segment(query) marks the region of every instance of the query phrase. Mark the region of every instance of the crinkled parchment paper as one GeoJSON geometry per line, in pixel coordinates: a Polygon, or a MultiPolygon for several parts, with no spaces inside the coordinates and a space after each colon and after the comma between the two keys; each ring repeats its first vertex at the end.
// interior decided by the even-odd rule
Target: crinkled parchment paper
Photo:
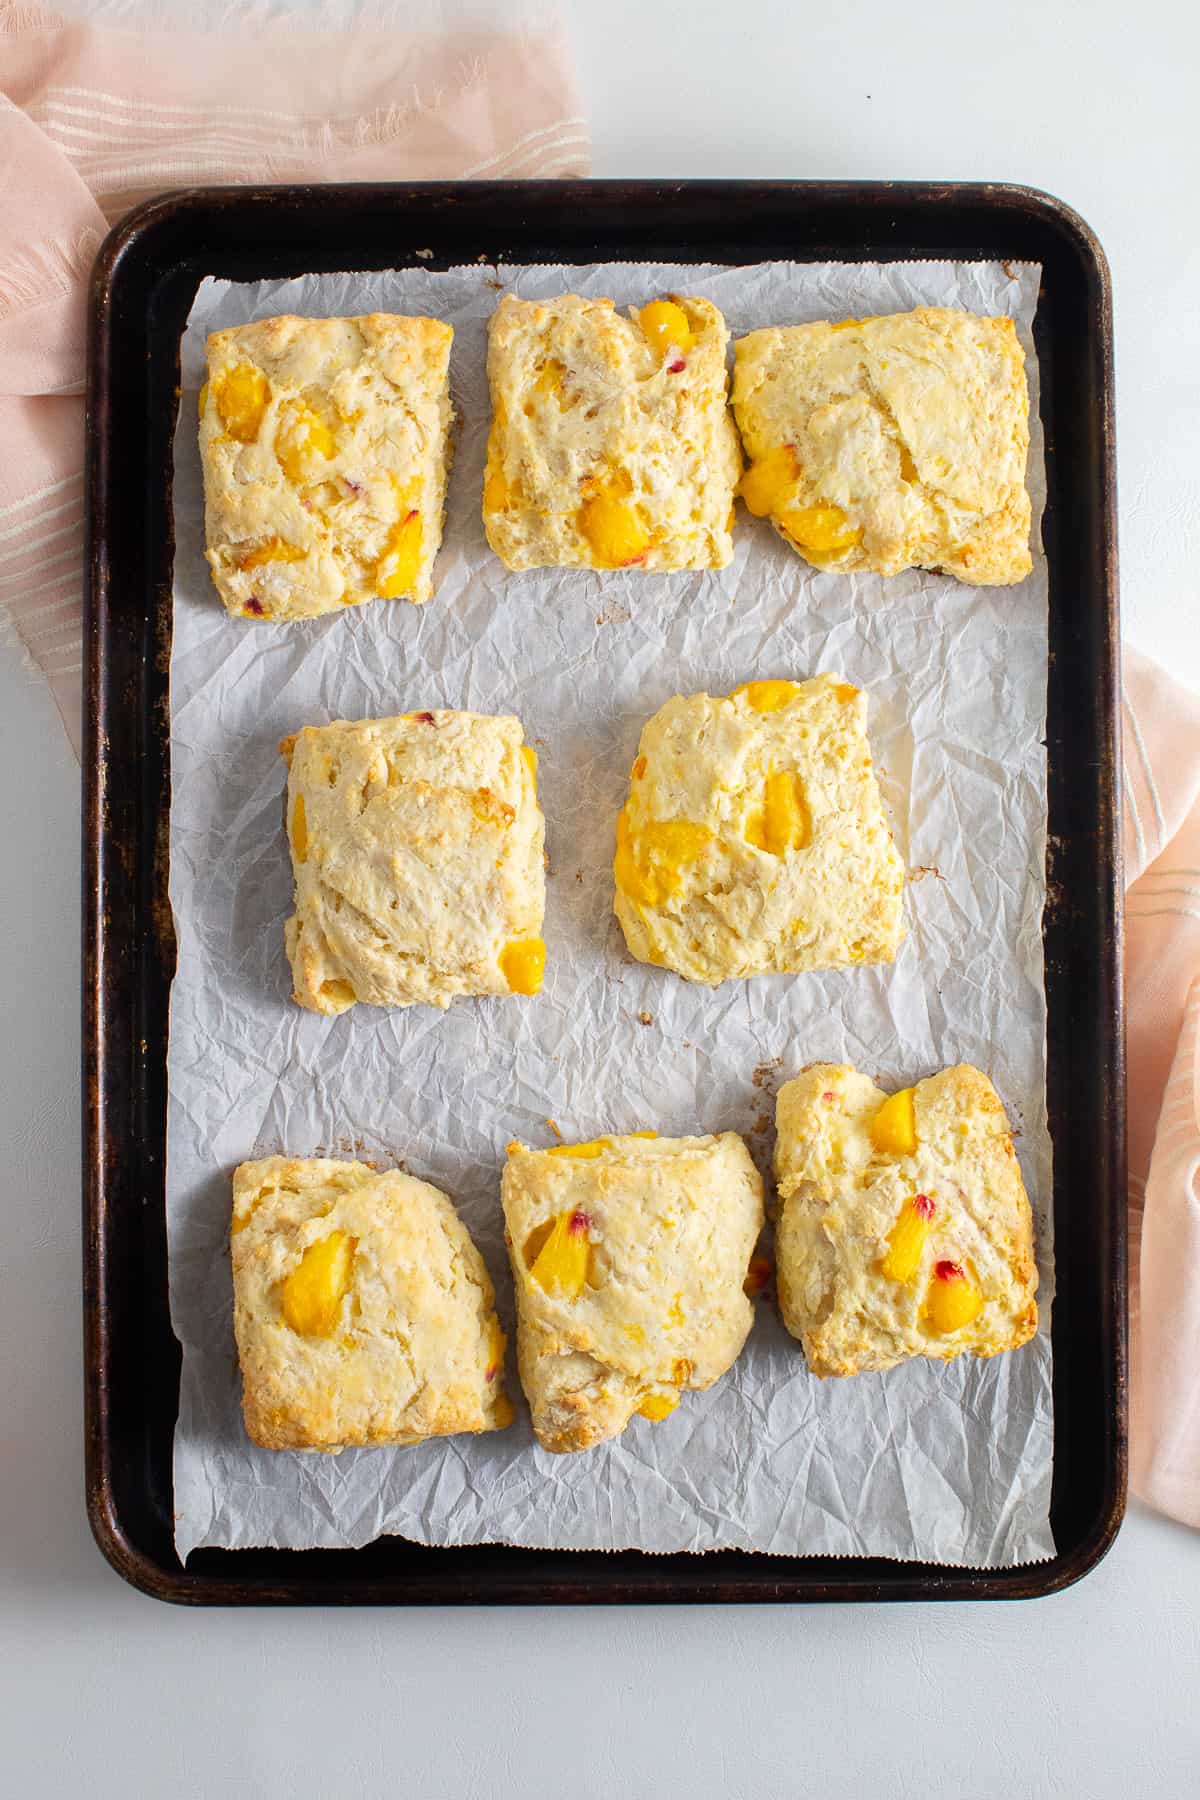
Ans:
{"type": "Polygon", "coordinates": [[[721,573],[658,575],[547,570],[512,576],[487,549],[478,512],[486,432],[485,327],[500,292],[609,294],[623,305],[672,289],[711,296],[738,335],[756,326],[950,303],[1016,317],[1030,362],[1036,543],[1045,483],[1031,328],[1038,270],[930,264],[416,270],[200,288],[183,344],[183,390],[175,467],[175,623],[171,673],[173,785],[170,886],[180,950],[171,1008],[167,1197],[172,1315],[184,1353],[175,1454],[176,1546],[356,1546],[388,1532],[439,1545],[499,1540],[530,1546],[864,1554],[997,1566],[1050,1556],[1051,1356],[1047,1332],[1015,1355],[819,1383],[765,1298],[741,1361],[714,1390],[590,1453],[556,1459],[535,1447],[525,1411],[507,1432],[329,1457],[256,1451],[243,1436],[232,1331],[229,1252],[230,1174],[237,1161],[270,1153],[355,1155],[403,1165],[452,1194],[489,1263],[506,1326],[514,1313],[497,1190],[506,1141],[552,1142],[551,1118],[567,1139],[653,1126],[665,1135],[737,1129],[767,1166],[775,1087],[811,1059],[846,1060],[897,1084],[963,1059],[990,1071],[1010,1113],[1038,1224],[1044,1300],[1051,1280],[1050,1149],[1045,1117],[1042,949],[1047,581],[1043,556],[1020,588],[976,591],[934,574],[850,578],[813,572],[762,523],[740,517],[733,565],[721,573]],[[611,912],[611,838],[642,722],[671,695],[830,670],[870,690],[870,730],[896,838],[914,877],[906,898],[909,937],[894,967],[730,983],[712,992],[629,960],[611,912]],[[357,1010],[331,1021],[293,1006],[282,938],[293,890],[282,822],[280,738],[304,724],[442,706],[518,714],[538,751],[549,855],[546,988],[537,1000],[457,1001],[448,1012],[357,1010]],[[275,313],[334,314],[378,310],[437,314],[455,325],[452,379],[461,425],[434,601],[423,607],[381,601],[326,619],[273,627],[227,619],[204,564],[195,404],[207,331],[275,313]]]}

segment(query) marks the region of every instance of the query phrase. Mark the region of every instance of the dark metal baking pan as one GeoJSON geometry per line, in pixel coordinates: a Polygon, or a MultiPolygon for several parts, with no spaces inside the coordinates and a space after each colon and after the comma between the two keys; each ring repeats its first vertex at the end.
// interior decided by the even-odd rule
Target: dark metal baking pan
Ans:
{"type": "Polygon", "coordinates": [[[1082,220],[1053,198],[1011,185],[549,182],[208,189],[172,195],[140,207],[108,237],[92,281],[87,460],[89,527],[83,817],[84,1255],[87,1504],[96,1541],[118,1572],[150,1595],[190,1603],[705,1602],[1028,1597],[1063,1588],[1099,1561],[1120,1526],[1126,1487],[1126,1277],[1117,609],[1110,288],[1103,253],[1082,220]],[[644,259],[744,263],[768,259],[1004,258],[1039,261],[1045,271],[1036,327],[1049,491],[1043,530],[1050,569],[1049,900],[1045,919],[1049,1114],[1054,1143],[1057,1292],[1053,1315],[1055,1420],[1052,1522],[1058,1554],[1040,1565],[985,1571],[861,1558],[553,1552],[502,1547],[426,1548],[392,1537],[355,1551],[199,1550],[182,1567],[172,1544],[172,1452],[180,1358],[168,1314],[164,1196],[167,1020],[175,948],[167,891],[172,538],[171,475],[181,332],[198,283],[210,275],[246,280],[338,269],[382,269],[416,262],[425,266],[644,259]]]}

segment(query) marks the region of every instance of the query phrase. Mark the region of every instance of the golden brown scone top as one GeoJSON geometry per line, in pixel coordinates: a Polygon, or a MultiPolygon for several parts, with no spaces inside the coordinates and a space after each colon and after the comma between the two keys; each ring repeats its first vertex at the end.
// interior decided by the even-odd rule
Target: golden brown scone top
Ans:
{"type": "Polygon", "coordinates": [[[318,615],[378,597],[426,601],[442,532],[451,416],[448,373],[452,328],[435,319],[373,313],[355,318],[315,319],[281,316],[213,333],[207,343],[208,377],[200,397],[200,442],[206,498],[206,552],[215,584],[229,612],[250,619],[290,620],[318,615]]]}
{"type": "Polygon", "coordinates": [[[967,1351],[983,1357],[1021,1346],[1037,1331],[1032,1216],[1002,1103],[988,1078],[969,1064],[949,1068],[890,1097],[853,1067],[816,1063],[784,1086],[778,1095],[775,1170],[781,1207],[777,1228],[778,1288],[784,1323],[802,1341],[811,1370],[820,1376],[886,1369],[909,1356],[951,1359],[967,1351]]]}
{"type": "Polygon", "coordinates": [[[983,317],[957,309],[922,307],[907,313],[757,330],[736,342],[733,405],[749,462],[741,491],[752,513],[770,517],[787,542],[817,568],[891,575],[910,567],[941,569],[972,585],[1006,585],[1022,580],[1031,570],[1031,505],[1025,482],[1029,442],[1029,402],[1023,352],[1011,319],[983,317]]]}
{"type": "Polygon", "coordinates": [[[682,1389],[706,1389],[733,1364],[750,1329],[753,1308],[742,1287],[763,1217],[762,1182],[741,1138],[729,1132],[715,1137],[660,1139],[650,1133],[610,1137],[542,1152],[511,1144],[502,1182],[502,1203],[517,1295],[519,1367],[539,1440],[548,1450],[567,1451],[590,1447],[622,1430],[636,1410],[655,1420],[673,1410],[682,1389]]]}
{"type": "Polygon", "coordinates": [[[273,1156],[239,1166],[233,1177],[232,1250],[235,1330],[243,1378],[243,1406],[248,1435],[263,1447],[335,1451],[349,1445],[414,1443],[433,1436],[500,1429],[513,1417],[503,1386],[504,1340],[486,1267],[450,1200],[437,1189],[398,1170],[378,1172],[363,1163],[273,1156]]]}
{"type": "Polygon", "coordinates": [[[733,494],[741,466],[737,435],[727,409],[726,325],[718,309],[707,300],[674,296],[620,316],[611,302],[568,295],[544,303],[504,296],[490,324],[488,362],[493,409],[482,513],[490,545],[511,570],[551,565],[665,571],[724,567],[732,557],[733,494]]]}
{"type": "Polygon", "coordinates": [[[828,673],[803,683],[774,679],[749,682],[726,698],[700,694],[670,699],[644,727],[631,773],[629,798],[616,823],[615,910],[632,955],[694,981],[715,984],[727,979],[892,961],[903,939],[904,867],[885,818],[866,733],[867,695],[828,673]]]}

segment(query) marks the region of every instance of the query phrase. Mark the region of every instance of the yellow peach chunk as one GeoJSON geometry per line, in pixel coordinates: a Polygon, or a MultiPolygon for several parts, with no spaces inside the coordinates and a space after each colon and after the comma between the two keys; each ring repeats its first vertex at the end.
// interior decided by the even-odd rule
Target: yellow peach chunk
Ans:
{"type": "Polygon", "coordinates": [[[241,553],[238,558],[239,567],[244,571],[275,562],[293,562],[305,560],[308,552],[301,547],[288,543],[277,537],[272,537],[241,553]]]}
{"type": "Polygon", "coordinates": [[[751,815],[746,824],[746,838],[756,847],[778,857],[807,846],[811,839],[811,818],[800,776],[792,772],[778,771],[766,777],[762,810],[751,815]]]}
{"type": "Polygon", "coordinates": [[[564,365],[557,359],[551,358],[543,365],[533,383],[533,392],[544,397],[560,397],[566,372],[564,365]]]}
{"type": "Polygon", "coordinates": [[[752,462],[742,475],[738,490],[748,509],[754,516],[763,517],[782,512],[800,479],[801,469],[792,445],[784,444],[768,451],[760,458],[752,462]]]}
{"type": "Polygon", "coordinates": [[[967,1276],[961,1265],[952,1261],[938,1261],[926,1297],[924,1315],[933,1333],[946,1336],[963,1328],[974,1320],[983,1307],[983,1297],[967,1276]]]}
{"type": "Polygon", "coordinates": [[[671,300],[656,300],[641,309],[638,315],[638,323],[646,339],[662,358],[666,359],[671,352],[685,354],[693,347],[694,337],[686,314],[681,306],[671,300]]]}
{"type": "Polygon", "coordinates": [[[286,408],[276,432],[275,441],[276,459],[289,481],[297,485],[311,478],[311,460],[315,455],[327,460],[336,454],[336,443],[332,431],[316,413],[302,404],[292,403],[286,408]]]}
{"type": "Polygon", "coordinates": [[[483,492],[483,508],[485,515],[504,512],[511,503],[511,492],[502,470],[498,464],[493,465],[490,461],[485,476],[483,492]]]}
{"type": "Polygon", "coordinates": [[[512,1403],[506,1395],[500,1395],[493,1405],[493,1420],[495,1428],[502,1429],[511,1426],[515,1417],[515,1411],[512,1403]]]}
{"type": "Polygon", "coordinates": [[[529,1271],[529,1278],[546,1292],[567,1299],[577,1298],[587,1281],[590,1247],[588,1233],[591,1222],[587,1214],[576,1208],[557,1216],[529,1271]]]}
{"type": "Polygon", "coordinates": [[[340,979],[333,979],[322,984],[318,994],[323,1010],[336,1015],[347,1010],[356,1003],[357,996],[350,982],[340,979]]]}
{"type": "Polygon", "coordinates": [[[500,954],[500,967],[511,992],[531,996],[539,992],[542,985],[546,959],[546,944],[540,937],[511,940],[500,954]]]}
{"type": "Polygon", "coordinates": [[[616,569],[636,563],[650,548],[654,537],[646,526],[639,507],[610,487],[603,487],[583,502],[578,514],[578,529],[590,546],[598,568],[616,569]]]}
{"type": "Polygon", "coordinates": [[[654,905],[656,890],[639,865],[634,852],[632,835],[626,810],[622,809],[616,821],[616,850],[614,858],[614,878],[617,889],[641,905],[654,905]]]}
{"type": "Polygon", "coordinates": [[[399,598],[409,593],[415,584],[420,570],[423,537],[421,516],[416,510],[410,510],[396,522],[386,542],[375,571],[376,592],[383,598],[399,598]]]}
{"type": "Polygon", "coordinates": [[[781,512],[778,517],[786,533],[802,548],[818,554],[830,554],[852,547],[862,540],[862,530],[851,525],[845,512],[839,507],[832,505],[817,505],[781,512]]]}
{"type": "MultiPolygon", "coordinates": [[[[546,1153],[573,1159],[588,1160],[596,1159],[607,1149],[611,1148],[612,1139],[606,1136],[595,1140],[573,1145],[560,1145],[551,1147],[546,1153]]],[[[625,1134],[631,1137],[643,1139],[655,1139],[659,1134],[654,1130],[643,1130],[625,1134]]]]}
{"type": "Polygon", "coordinates": [[[498,825],[503,829],[512,825],[516,816],[515,808],[511,804],[500,799],[489,787],[479,787],[471,795],[471,804],[474,815],[481,823],[498,825]]]}
{"type": "Polygon", "coordinates": [[[334,1231],[309,1246],[300,1262],[283,1283],[281,1305],[284,1320],[293,1331],[301,1335],[328,1337],[339,1327],[342,1302],[350,1283],[356,1240],[341,1231],[334,1231]]]}
{"type": "Polygon", "coordinates": [[[870,1134],[874,1148],[884,1154],[903,1155],[915,1154],[917,1143],[913,1090],[909,1088],[899,1091],[884,1101],[871,1123],[870,1134]]]}
{"type": "Polygon", "coordinates": [[[217,409],[223,428],[229,436],[243,443],[251,443],[257,438],[270,393],[269,383],[264,375],[250,364],[243,363],[223,371],[213,378],[217,409]]]}
{"type": "Polygon", "coordinates": [[[521,748],[521,754],[528,768],[532,780],[536,786],[538,767],[538,756],[536,750],[530,746],[524,744],[521,748]]]}
{"type": "Polygon", "coordinates": [[[880,1264],[881,1271],[887,1278],[902,1284],[910,1283],[918,1271],[935,1209],[934,1202],[927,1195],[917,1194],[905,1202],[889,1236],[887,1251],[880,1264]]]}
{"type": "Polygon", "coordinates": [[[581,1160],[590,1160],[598,1158],[609,1145],[610,1139],[602,1138],[578,1144],[553,1146],[546,1153],[566,1158],[581,1160]]]}
{"type": "Polygon", "coordinates": [[[300,792],[296,797],[292,810],[291,825],[291,838],[293,854],[297,863],[302,864],[306,861],[308,841],[304,795],[300,792]]]}
{"type": "Polygon", "coordinates": [[[637,780],[642,778],[645,774],[647,765],[645,755],[639,755],[632,766],[631,773],[631,778],[637,780]]]}
{"type": "Polygon", "coordinates": [[[733,690],[730,700],[744,694],[748,706],[754,711],[761,713],[773,713],[788,705],[798,692],[798,685],[792,681],[774,679],[757,681],[743,684],[733,690]]]}
{"type": "Polygon", "coordinates": [[[639,1415],[653,1422],[658,1422],[670,1415],[679,1404],[679,1394],[649,1393],[643,1396],[636,1409],[639,1415]]]}
{"type": "Polygon", "coordinates": [[[711,828],[686,820],[650,821],[634,838],[629,826],[627,812],[623,809],[617,820],[617,849],[614,861],[614,878],[618,889],[642,906],[657,906],[682,888],[682,869],[700,856],[714,837],[711,828]]]}
{"type": "Polygon", "coordinates": [[[489,1330],[487,1361],[485,1369],[485,1378],[490,1381],[495,1379],[503,1369],[507,1340],[497,1318],[493,1317],[489,1330]]]}

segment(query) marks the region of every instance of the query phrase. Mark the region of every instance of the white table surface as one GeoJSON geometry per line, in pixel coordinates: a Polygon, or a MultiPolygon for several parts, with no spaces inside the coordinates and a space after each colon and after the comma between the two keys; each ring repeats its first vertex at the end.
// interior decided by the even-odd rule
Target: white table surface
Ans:
{"type": "MultiPolygon", "coordinates": [[[[1073,1591],[1041,1603],[968,1607],[511,1611],[195,1612],[163,1607],[123,1586],[92,1545],[83,1513],[79,1278],[77,772],[49,699],[9,651],[0,651],[0,1134],[6,1223],[0,1248],[0,1793],[18,1796],[413,1796],[417,1800],[500,1800],[529,1787],[549,1796],[840,1797],[1184,1797],[1200,1792],[1200,1537],[1134,1507],[1109,1559],[1073,1591]]],[[[1072,202],[1097,231],[1110,256],[1116,292],[1123,588],[1128,636],[1199,685],[1200,363],[1197,354],[1200,27],[1192,4],[930,4],[916,11],[868,0],[846,9],[761,0],[746,14],[708,0],[576,0],[568,7],[594,125],[597,175],[991,178],[1038,184],[1072,202]]]]}

